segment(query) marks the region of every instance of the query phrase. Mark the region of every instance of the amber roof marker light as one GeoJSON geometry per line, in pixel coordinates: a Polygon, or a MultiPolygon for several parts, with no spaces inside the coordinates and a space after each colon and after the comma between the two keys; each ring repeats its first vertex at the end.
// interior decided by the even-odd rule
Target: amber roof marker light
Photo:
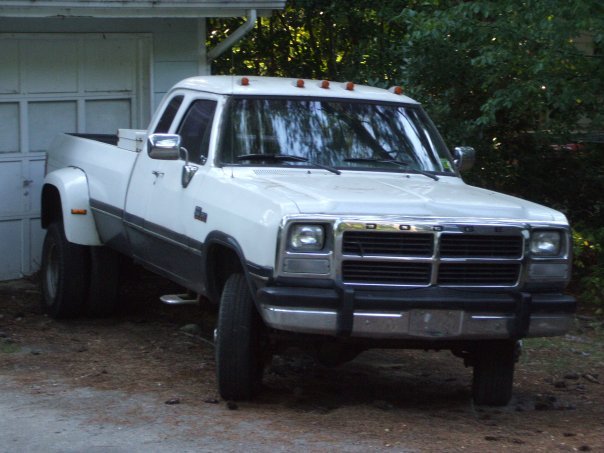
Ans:
{"type": "Polygon", "coordinates": [[[249,82],[249,78],[245,77],[242,77],[241,80],[241,85],[244,86],[249,86],[250,80],[249,82]]]}
{"type": "Polygon", "coordinates": [[[330,87],[330,82],[327,80],[323,80],[320,85],[320,88],[325,89],[329,89],[330,87]]]}
{"type": "Polygon", "coordinates": [[[404,91],[402,87],[400,86],[394,86],[390,88],[389,91],[397,95],[402,95],[404,91]]]}
{"type": "Polygon", "coordinates": [[[296,82],[296,87],[300,88],[304,88],[305,84],[304,80],[300,79],[299,78],[296,82]]]}
{"type": "Polygon", "coordinates": [[[353,91],[355,87],[355,83],[350,81],[345,84],[345,89],[349,91],[353,91]]]}

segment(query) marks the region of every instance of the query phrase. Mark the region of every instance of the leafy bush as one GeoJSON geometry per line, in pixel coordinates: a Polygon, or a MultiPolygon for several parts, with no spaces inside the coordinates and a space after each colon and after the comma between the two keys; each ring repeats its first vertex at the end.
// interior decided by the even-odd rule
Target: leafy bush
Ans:
{"type": "Polygon", "coordinates": [[[598,307],[598,312],[604,313],[604,227],[592,229],[573,230],[573,242],[574,262],[573,279],[571,288],[579,294],[580,301],[586,304],[598,307]]]}
{"type": "Polygon", "coordinates": [[[581,231],[593,229],[601,225],[601,220],[604,215],[604,181],[602,175],[604,171],[604,145],[600,144],[581,145],[575,148],[556,145],[563,142],[552,139],[549,144],[537,146],[534,137],[526,136],[524,144],[506,148],[505,152],[478,154],[477,163],[471,174],[464,178],[470,183],[500,191],[551,207],[564,213],[569,219],[572,225],[582,225],[581,231]]]}

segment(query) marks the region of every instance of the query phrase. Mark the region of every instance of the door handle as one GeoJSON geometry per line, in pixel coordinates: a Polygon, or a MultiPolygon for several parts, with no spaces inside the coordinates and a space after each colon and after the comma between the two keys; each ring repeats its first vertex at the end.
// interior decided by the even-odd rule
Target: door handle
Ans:
{"type": "Polygon", "coordinates": [[[154,170],[153,172],[152,170],[152,174],[157,177],[164,176],[164,172],[162,172],[154,170]]]}

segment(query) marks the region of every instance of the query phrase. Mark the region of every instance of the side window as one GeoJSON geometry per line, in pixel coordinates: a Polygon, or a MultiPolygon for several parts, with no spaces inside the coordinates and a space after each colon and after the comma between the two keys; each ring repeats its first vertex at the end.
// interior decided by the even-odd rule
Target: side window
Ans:
{"type": "Polygon", "coordinates": [[[189,160],[194,163],[203,164],[208,155],[210,134],[212,122],[217,102],[209,100],[196,100],[191,105],[185,115],[177,132],[181,135],[181,145],[186,148],[189,154],[189,160]]]}
{"type": "Polygon", "coordinates": [[[181,95],[172,98],[168,104],[161,117],[153,133],[168,133],[168,132],[177,112],[183,101],[184,97],[181,95]]]}

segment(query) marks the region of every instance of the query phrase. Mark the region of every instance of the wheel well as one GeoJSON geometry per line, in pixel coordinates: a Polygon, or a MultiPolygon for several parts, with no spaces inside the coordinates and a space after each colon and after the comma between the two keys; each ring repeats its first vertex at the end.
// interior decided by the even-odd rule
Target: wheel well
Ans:
{"type": "Polygon", "coordinates": [[[206,267],[207,271],[209,293],[213,301],[218,302],[222,293],[225,284],[228,278],[231,274],[240,272],[243,273],[244,269],[240,259],[236,252],[232,248],[219,244],[210,245],[210,248],[207,253],[206,267]]]}
{"type": "Polygon", "coordinates": [[[53,222],[62,220],[62,210],[60,194],[56,187],[47,184],[43,187],[41,201],[41,222],[43,228],[47,228],[53,222]]]}

